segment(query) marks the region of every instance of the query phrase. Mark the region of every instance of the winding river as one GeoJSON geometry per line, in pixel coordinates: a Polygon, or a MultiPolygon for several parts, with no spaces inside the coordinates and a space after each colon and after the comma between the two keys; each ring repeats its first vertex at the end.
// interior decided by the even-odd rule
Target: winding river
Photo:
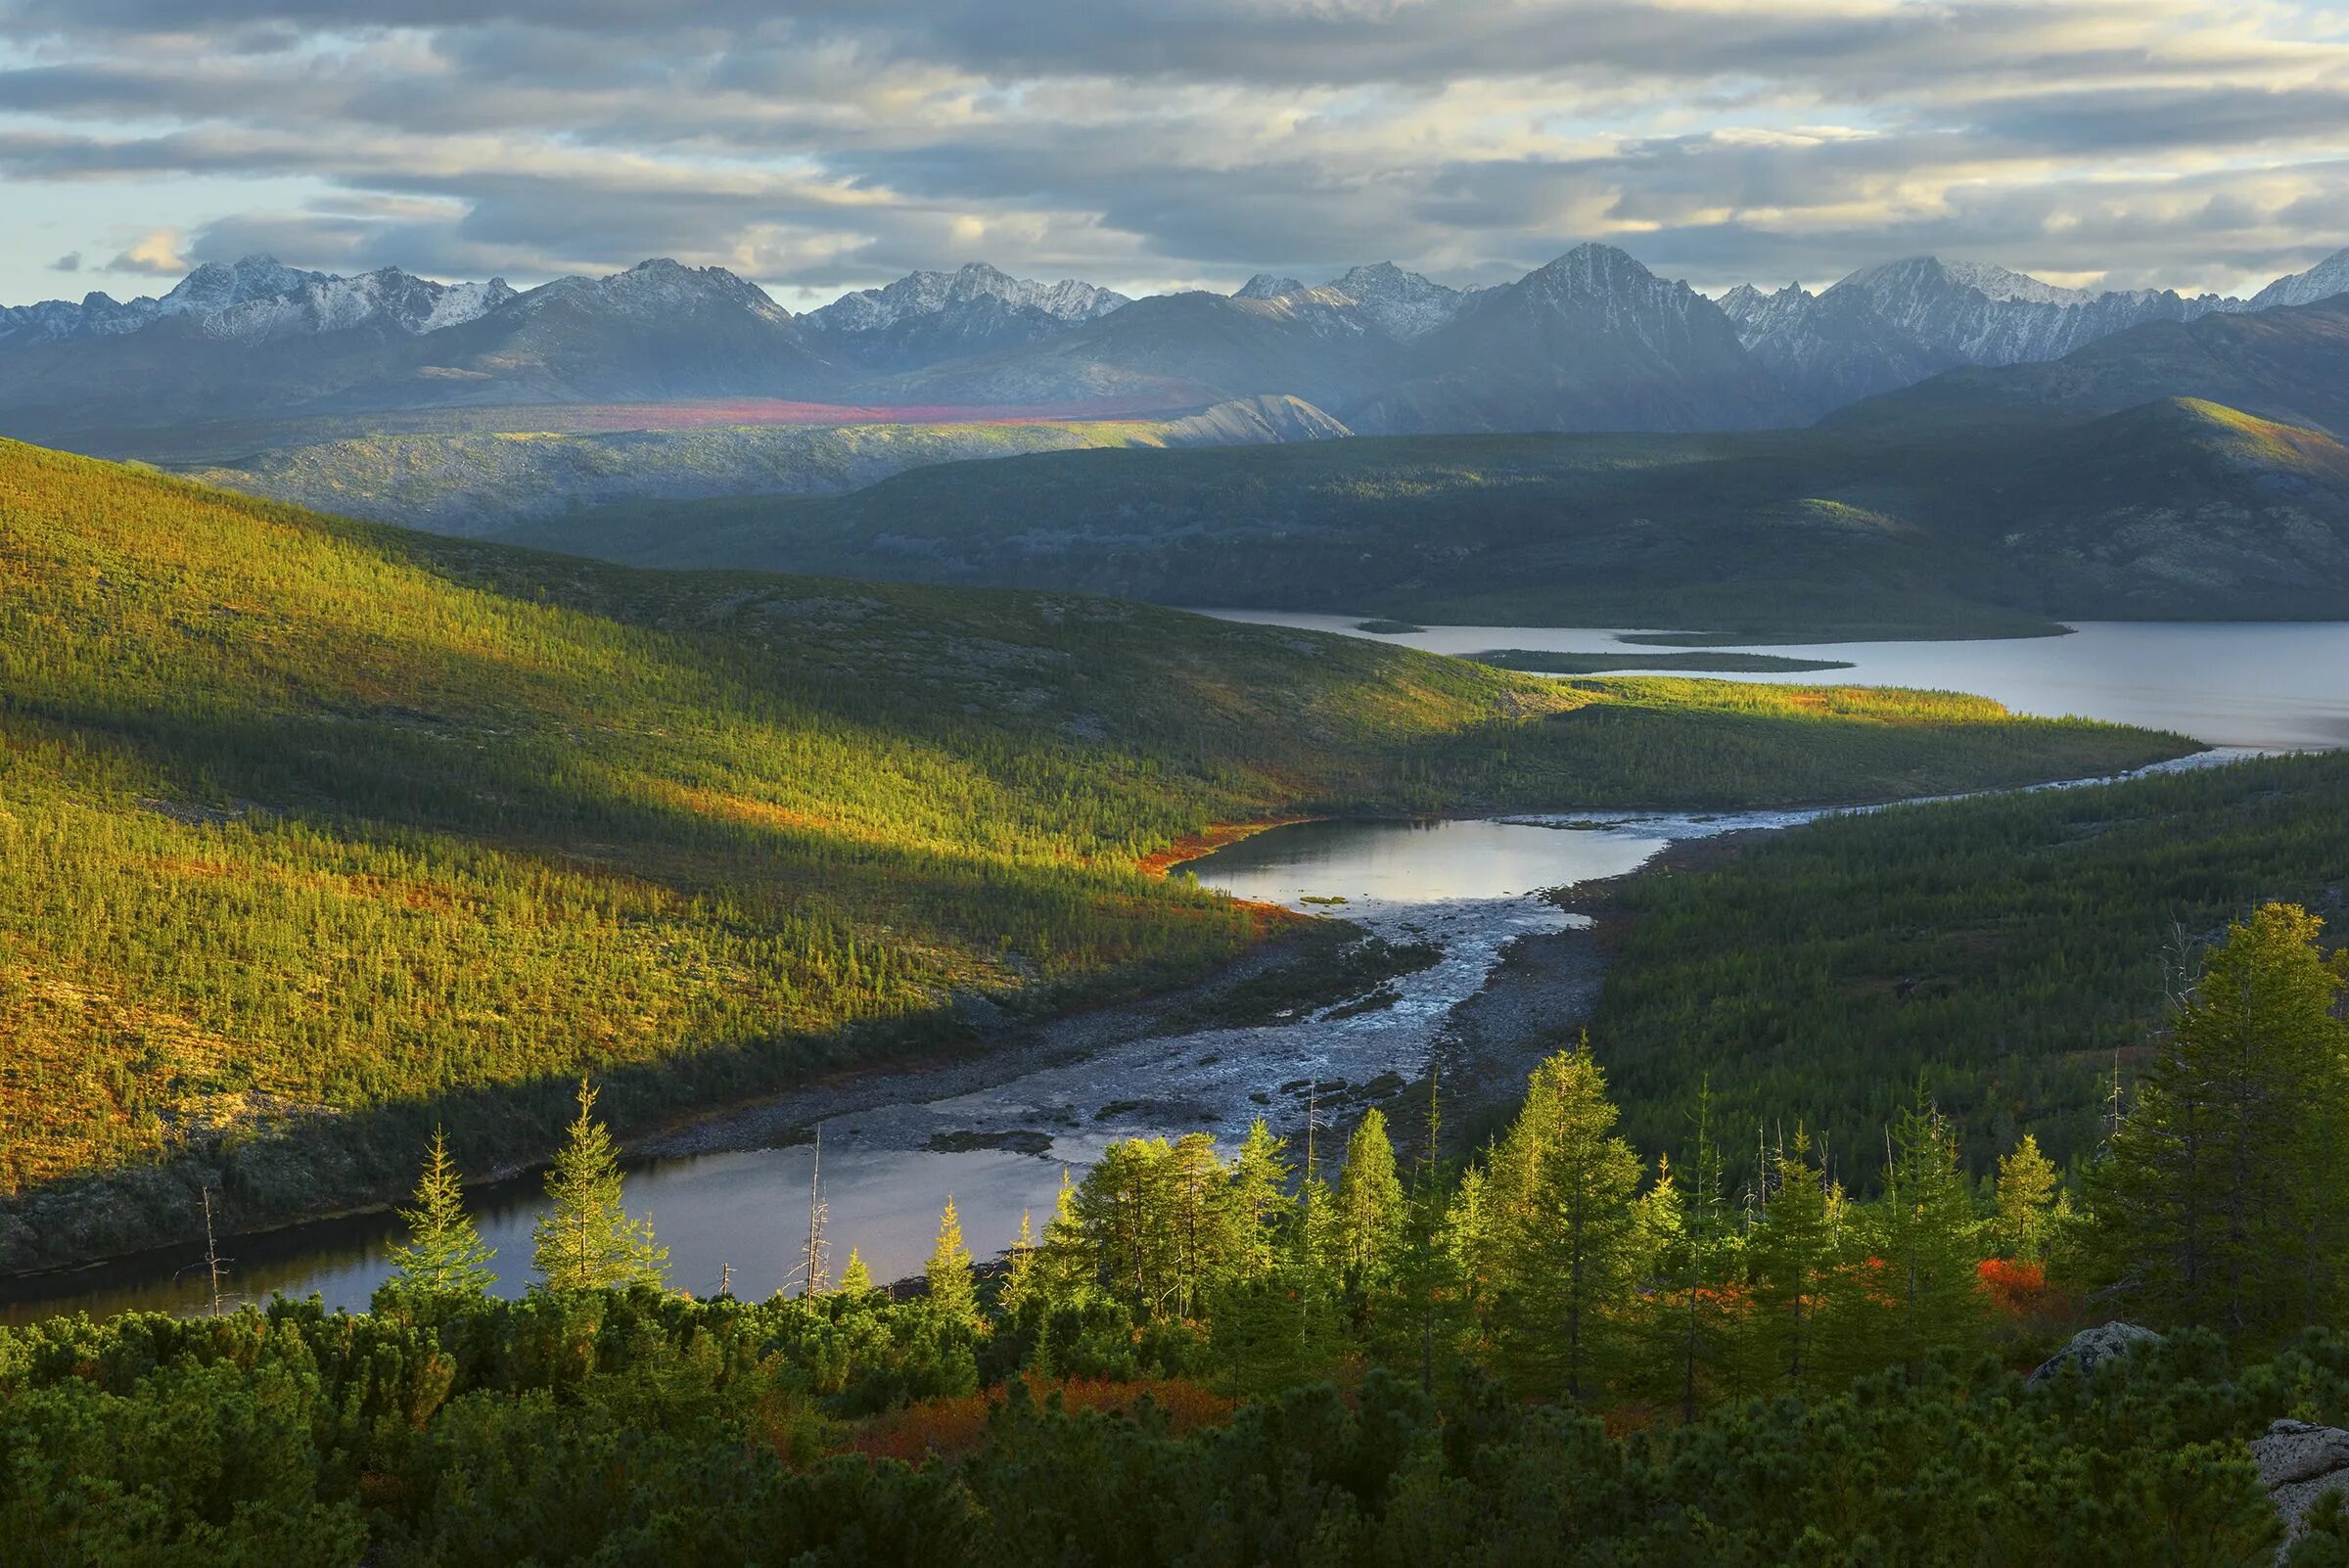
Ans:
{"type": "MultiPolygon", "coordinates": [[[[1555,1024],[1596,984],[1594,961],[1578,981],[1570,964],[1510,1000],[1504,957],[1523,938],[1556,942],[1582,922],[1540,894],[1632,872],[1676,840],[1794,824],[1818,812],[1754,812],[1700,816],[1604,814],[1476,820],[1309,823],[1268,830],[1177,868],[1236,897],[1345,917],[1396,945],[1431,945],[1435,961],[1356,996],[1271,1023],[1179,1028],[1109,1017],[1078,1019],[976,1065],[876,1078],[723,1117],[647,1146],[627,1175],[627,1204],[653,1221],[678,1289],[758,1297],[798,1286],[819,1123],[822,1196],[835,1274],[854,1246],[880,1280],[918,1274],[948,1194],[974,1251],[986,1257],[1011,1242],[1025,1211],[1043,1222],[1065,1173],[1080,1175],[1110,1139],[1205,1129],[1230,1138],[1259,1115],[1300,1137],[1312,1103],[1319,1126],[1345,1128],[1358,1107],[1491,1032],[1509,1033],[1509,1005],[1555,1024]]],[[[2024,711],[2106,717],[2181,730],[2222,746],[2278,750],[2349,744],[2349,625],[2086,627],[2074,637],[1995,643],[1864,644],[1756,651],[1853,661],[1857,669],[1787,678],[1920,685],[1984,692],[2024,711]]],[[[386,1273],[392,1221],[371,1215],[235,1239],[228,1280],[238,1300],[317,1293],[331,1306],[360,1308],[386,1273]]],[[[190,1250],[0,1283],[0,1315],[14,1321],[57,1311],[201,1310],[210,1288],[190,1250]]],[[[472,1207],[498,1259],[500,1294],[524,1290],[539,1187],[530,1179],[473,1191],[472,1207]]],[[[1609,630],[1454,626],[1393,638],[1446,653],[1507,648],[1631,653],[1609,630]]],[[[1357,618],[1250,615],[1238,618],[1357,634],[1357,618]]]]}

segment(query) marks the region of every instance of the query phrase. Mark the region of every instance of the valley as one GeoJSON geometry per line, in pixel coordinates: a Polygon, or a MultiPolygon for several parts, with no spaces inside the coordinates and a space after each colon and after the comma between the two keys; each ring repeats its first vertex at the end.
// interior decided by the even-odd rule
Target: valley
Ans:
{"type": "Polygon", "coordinates": [[[0,1507],[4,1568],[2349,1568],[2349,34],[2337,0],[2244,5],[1221,0],[1178,5],[281,4],[274,0],[0,0],[0,1507]]]}
{"type": "Polygon", "coordinates": [[[964,998],[1043,1011],[1192,978],[1245,950],[1270,916],[1133,870],[1136,861],[1212,824],[1284,815],[1533,808],[1723,808],[1891,799],[2108,772],[2192,750],[2182,737],[2010,715],[1993,703],[1945,695],[1631,679],[1562,683],[1349,639],[1245,626],[1086,597],[858,585],[736,574],[650,574],[334,520],[27,447],[0,448],[0,718],[9,732],[0,788],[8,1028],[5,1256],[18,1268],[189,1235],[198,1189],[216,1184],[234,1228],[381,1197],[434,1122],[476,1167],[512,1169],[540,1155],[576,1071],[594,1071],[623,1130],[836,1071],[965,1043],[964,998]]]}

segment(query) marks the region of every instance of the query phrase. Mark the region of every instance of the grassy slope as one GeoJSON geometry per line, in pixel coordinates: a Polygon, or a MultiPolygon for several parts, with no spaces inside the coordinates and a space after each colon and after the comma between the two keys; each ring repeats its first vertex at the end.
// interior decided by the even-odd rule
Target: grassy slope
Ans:
{"type": "Polygon", "coordinates": [[[2327,617],[2349,601],[2349,459],[2329,437],[2268,424],[2211,405],[2173,402],[2051,430],[1918,435],[1839,429],[1699,437],[1470,437],[1365,439],[1308,446],[1164,453],[1087,452],[917,470],[842,498],[619,506],[541,526],[535,540],[644,564],[789,566],[910,579],[1073,587],[1184,603],[1365,611],[1458,623],[1640,624],[1724,629],[1757,637],[2031,633],[2052,617],[2327,617]]]}
{"type": "Polygon", "coordinates": [[[198,482],[356,517],[467,535],[498,537],[519,525],[622,500],[673,500],[762,494],[830,494],[854,489],[913,467],[1044,452],[1161,445],[1185,434],[1176,420],[1101,419],[814,425],[711,424],[686,428],[446,430],[370,433],[317,440],[284,439],[299,428],[256,432],[267,445],[170,466],[198,482]]]}
{"type": "Polygon", "coordinates": [[[1925,806],[1825,821],[1738,847],[1727,859],[1626,884],[1613,897],[1624,933],[1592,1027],[1632,1134],[1649,1149],[1684,1146],[1699,1085],[1709,1079],[1731,1152],[1749,1164],[1757,1117],[1789,1131],[1799,1117],[1844,1154],[1847,1179],[1871,1179],[1887,1120],[1920,1082],[1960,1124],[1977,1171],[2030,1129],[2059,1161],[2088,1153],[2100,1133],[2101,1076],[2140,1057],[2184,935],[2190,946],[2264,899],[2298,899],[2339,920],[2349,909],[2349,754],[2264,761],[2094,788],[1925,806]]]}
{"type": "Polygon", "coordinates": [[[422,1130],[442,1119],[472,1168],[542,1149],[576,1072],[597,1072],[623,1126],[954,1035],[948,1003],[962,990],[1038,1005],[1200,971],[1254,939],[1246,913],[1135,871],[1134,859],[1210,823],[1287,811],[1857,799],[2099,771],[2178,751],[2179,742],[2102,727],[2011,720],[1975,699],[1651,680],[1555,683],[1362,642],[1246,627],[1106,601],[723,575],[650,574],[338,521],[23,446],[0,445],[0,1183],[19,1194],[0,1250],[17,1263],[122,1245],[185,1223],[191,1175],[217,1176],[238,1222],[368,1195],[404,1176],[422,1130]],[[91,1172],[113,1174],[105,1201],[58,1193],[91,1172]]]}

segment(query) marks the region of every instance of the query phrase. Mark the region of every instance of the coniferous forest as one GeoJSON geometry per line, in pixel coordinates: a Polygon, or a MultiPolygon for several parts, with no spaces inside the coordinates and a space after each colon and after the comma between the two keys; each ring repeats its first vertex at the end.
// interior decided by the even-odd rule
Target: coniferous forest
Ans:
{"type": "MultiPolygon", "coordinates": [[[[1541,1064],[1514,1123],[1467,1163],[1400,1159],[1384,1116],[1366,1112],[1324,1167],[1258,1126],[1230,1150],[1204,1134],[1118,1143],[1002,1263],[977,1277],[949,1201],[922,1290],[898,1300],[851,1259],[837,1284],[756,1304],[668,1293],[657,1240],[628,1213],[590,1085],[549,1177],[528,1298],[493,1303],[442,1142],[426,1149],[399,1269],[363,1315],[288,1302],[212,1317],[69,1318],[0,1334],[0,1511],[48,1562],[599,1563],[1922,1562],[2265,1562],[2285,1535],[2241,1443],[2272,1420],[2349,1416],[2349,1344],[2332,1330],[2349,1285],[2349,1230],[2338,1206],[2349,1092],[2348,966],[2303,908],[2270,903],[2231,926],[2151,1039],[2142,1082],[2073,1183],[2026,1133],[1977,1183],[1943,1114],[1923,1098],[1898,1117],[1866,1199],[1828,1175],[1799,1123],[1733,1187],[1707,1097],[1673,1153],[1649,1162],[1622,1137],[1606,1073],[1584,1044],[1541,1064]],[[2151,1330],[2134,1350],[2018,1376],[2080,1323],[2120,1311],[2151,1330]]],[[[2335,1501],[2315,1508],[2284,1560],[2303,1567],[2349,1556],[2349,1518],[2335,1501]]]]}
{"type": "Polygon", "coordinates": [[[2343,764],[2315,757],[1847,815],[1705,845],[1591,896],[1609,967],[1588,1028],[1567,1018],[1504,1113],[1461,1125],[1441,1074],[1285,1134],[1277,1124],[1115,1140],[999,1258],[976,1256],[949,1196],[921,1277],[892,1282],[809,1239],[796,1289],[760,1301],[687,1294],[622,1178],[632,1130],[838,1071],[965,1046],[955,1008],[972,995],[1029,1016],[1206,974],[1295,923],[1152,871],[1216,831],[1300,815],[1857,802],[2006,788],[2176,758],[2192,743],[1942,694],[1655,679],[1542,679],[1465,662],[1080,598],[626,570],[349,524],[24,448],[0,449],[0,1100],[9,1248],[20,1265],[398,1194],[393,1270],[363,1313],[302,1301],[35,1320],[0,1331],[0,1556],[38,1564],[1676,1563],[2349,1563],[2349,1513],[2322,1501],[2288,1532],[2246,1444],[2278,1420],[2348,1425],[2349,962],[2326,929],[2341,900],[2343,764]],[[528,1258],[496,1258],[470,1219],[467,1185],[522,1164],[544,1179],[528,1258]]]}

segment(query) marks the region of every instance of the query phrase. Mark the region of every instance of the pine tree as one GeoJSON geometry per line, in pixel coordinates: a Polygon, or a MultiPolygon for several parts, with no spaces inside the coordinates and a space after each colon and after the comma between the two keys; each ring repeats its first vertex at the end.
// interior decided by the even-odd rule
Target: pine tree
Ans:
{"type": "Polygon", "coordinates": [[[539,1217],[533,1233],[534,1265],[545,1290],[612,1290],[641,1284],[660,1287],[666,1274],[668,1253],[655,1245],[650,1223],[630,1218],[622,1208],[622,1178],[614,1145],[605,1127],[593,1119],[596,1090],[582,1078],[577,1095],[578,1113],[549,1174],[546,1190],[551,1210],[539,1217]]]}
{"type": "Polygon", "coordinates": [[[1393,1146],[1383,1114],[1374,1107],[1366,1111],[1348,1142],[1344,1164],[1335,1195],[1336,1243],[1342,1275],[1350,1285],[1364,1289],[1380,1280],[1391,1267],[1402,1240],[1405,1217],[1405,1202],[1393,1146]]]}
{"type": "Polygon", "coordinates": [[[2019,1263],[2036,1264],[2045,1262],[2053,1235],[2069,1210],[2056,1169],[2041,1151],[2034,1135],[2025,1131],[2015,1147],[1998,1166],[1994,1189],[1997,1245],[2004,1256],[2019,1263]]]}
{"type": "Polygon", "coordinates": [[[950,1195],[943,1210],[936,1243],[925,1268],[928,1300],[935,1312],[947,1318],[975,1329],[982,1325],[972,1268],[972,1256],[965,1245],[956,1207],[950,1195]]]}
{"type": "Polygon", "coordinates": [[[2335,1198],[2349,1173],[2349,1028],[2337,1015],[2349,955],[2320,951],[2321,922],[2297,905],[2270,904],[2232,928],[2173,1021],[2133,1105],[2089,1178],[2100,1270],[2139,1313],[2159,1323],[2207,1325],[2232,1334],[2268,1335],[2326,1318],[2339,1302],[2349,1259],[2349,1217],[2335,1198]]]}
{"type": "Polygon", "coordinates": [[[1618,1314],[1628,1306],[1635,1283],[1637,1229],[1634,1203],[1642,1164],[1627,1142],[1611,1132],[1619,1114],[1606,1096],[1604,1076],[1585,1041],[1542,1064],[1533,1075],[1525,1106],[1499,1152],[1496,1176],[1502,1224],[1499,1317],[1504,1360],[1524,1387],[1555,1389],[1576,1400],[1595,1391],[1616,1359],[1618,1314]]]}
{"type": "Polygon", "coordinates": [[[381,1288],[379,1302],[413,1302],[484,1295],[495,1276],[487,1267],[495,1251],[484,1244],[463,1206],[461,1185],[441,1132],[437,1128],[415,1194],[415,1207],[398,1211],[407,1228],[407,1242],[392,1247],[387,1254],[394,1271],[381,1288]]]}

